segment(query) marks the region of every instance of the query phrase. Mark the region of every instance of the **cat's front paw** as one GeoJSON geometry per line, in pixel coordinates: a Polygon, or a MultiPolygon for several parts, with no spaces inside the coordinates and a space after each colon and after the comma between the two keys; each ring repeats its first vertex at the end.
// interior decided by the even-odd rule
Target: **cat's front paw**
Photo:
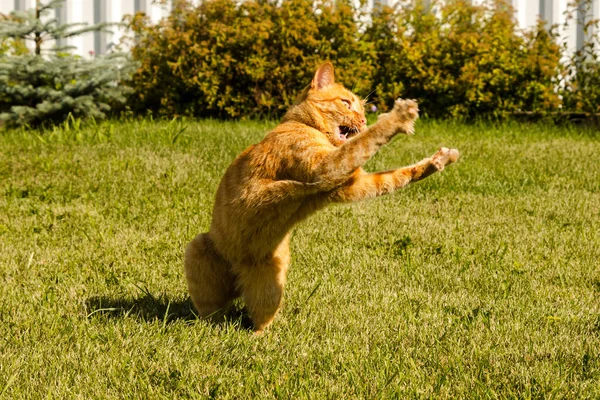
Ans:
{"type": "Polygon", "coordinates": [[[459,154],[458,150],[454,149],[450,149],[443,147],[431,157],[431,164],[439,171],[443,170],[445,166],[455,162],[458,158],[459,154]]]}
{"type": "Polygon", "coordinates": [[[399,131],[406,134],[410,135],[414,134],[414,122],[418,119],[419,113],[418,103],[414,100],[397,99],[391,112],[393,114],[399,119],[400,127],[399,131]]]}

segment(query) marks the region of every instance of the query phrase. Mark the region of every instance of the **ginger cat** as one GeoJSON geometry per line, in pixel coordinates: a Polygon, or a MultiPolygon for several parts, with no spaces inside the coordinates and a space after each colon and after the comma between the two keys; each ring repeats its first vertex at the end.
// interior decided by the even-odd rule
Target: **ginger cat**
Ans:
{"type": "Polygon", "coordinates": [[[289,232],[294,225],[329,203],[357,201],[382,195],[429,176],[457,159],[458,151],[442,148],[432,156],[410,166],[390,171],[368,174],[360,167],[398,133],[412,134],[419,110],[415,101],[397,99],[391,112],[381,115],[376,123],[367,128],[363,101],[335,81],[332,63],[325,63],[316,72],[311,84],[305,89],[277,127],[267,135],[263,141],[246,149],[228,168],[217,191],[210,231],[196,236],[187,247],[185,254],[185,272],[190,295],[200,317],[208,317],[223,309],[232,299],[242,296],[257,333],[261,332],[272,322],[280,306],[290,259],[289,246],[289,232]]]}

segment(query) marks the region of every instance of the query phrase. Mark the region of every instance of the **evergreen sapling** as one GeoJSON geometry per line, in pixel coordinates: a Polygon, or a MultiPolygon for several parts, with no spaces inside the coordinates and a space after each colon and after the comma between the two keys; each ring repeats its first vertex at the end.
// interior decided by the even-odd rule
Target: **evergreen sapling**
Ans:
{"type": "Polygon", "coordinates": [[[116,106],[124,104],[131,89],[122,83],[134,71],[134,65],[125,54],[116,52],[105,56],[101,56],[88,60],[76,55],[71,54],[72,47],[58,45],[48,49],[42,45],[46,42],[62,43],[66,38],[93,31],[106,31],[109,24],[105,23],[90,25],[83,23],[62,24],[55,18],[50,16],[56,8],[63,6],[64,0],[53,0],[47,1],[37,0],[35,9],[24,11],[15,11],[8,15],[0,15],[0,47],[5,50],[0,56],[0,120],[8,126],[42,126],[62,122],[69,117],[102,119],[116,106]],[[33,50],[24,51],[23,43],[33,42],[33,50]]]}

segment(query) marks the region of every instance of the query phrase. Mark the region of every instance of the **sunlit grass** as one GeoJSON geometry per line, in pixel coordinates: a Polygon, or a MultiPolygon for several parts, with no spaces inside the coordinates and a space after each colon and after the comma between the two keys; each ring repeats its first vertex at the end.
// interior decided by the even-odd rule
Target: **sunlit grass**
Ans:
{"type": "Polygon", "coordinates": [[[600,142],[594,130],[540,125],[464,125],[447,122],[420,121],[415,136],[398,138],[366,165],[371,171],[409,164],[429,155],[443,145],[461,150],[460,161],[441,173],[390,196],[358,204],[329,207],[295,229],[292,239],[293,258],[283,309],[265,336],[252,337],[236,312],[226,324],[214,325],[196,319],[188,301],[182,268],[182,249],[195,234],[208,229],[214,194],[224,169],[243,148],[260,140],[274,122],[235,123],[144,120],[81,126],[75,121],[49,132],[11,131],[0,135],[0,398],[163,398],[188,397],[243,398],[485,398],[599,398],[600,392],[600,142]]]}

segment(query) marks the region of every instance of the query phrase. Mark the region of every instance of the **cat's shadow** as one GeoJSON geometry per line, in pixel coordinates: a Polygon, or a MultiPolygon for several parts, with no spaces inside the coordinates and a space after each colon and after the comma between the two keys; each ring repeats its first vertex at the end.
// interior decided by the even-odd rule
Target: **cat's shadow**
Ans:
{"type": "MultiPolygon", "coordinates": [[[[87,317],[102,316],[113,319],[134,318],[144,322],[163,321],[166,325],[179,321],[195,321],[199,319],[189,297],[185,298],[172,299],[165,295],[155,296],[147,292],[137,298],[125,297],[97,296],[89,297],[85,302],[87,317]]],[[[245,309],[235,303],[217,316],[205,321],[214,325],[229,323],[243,330],[252,330],[252,323],[245,309]]]]}

